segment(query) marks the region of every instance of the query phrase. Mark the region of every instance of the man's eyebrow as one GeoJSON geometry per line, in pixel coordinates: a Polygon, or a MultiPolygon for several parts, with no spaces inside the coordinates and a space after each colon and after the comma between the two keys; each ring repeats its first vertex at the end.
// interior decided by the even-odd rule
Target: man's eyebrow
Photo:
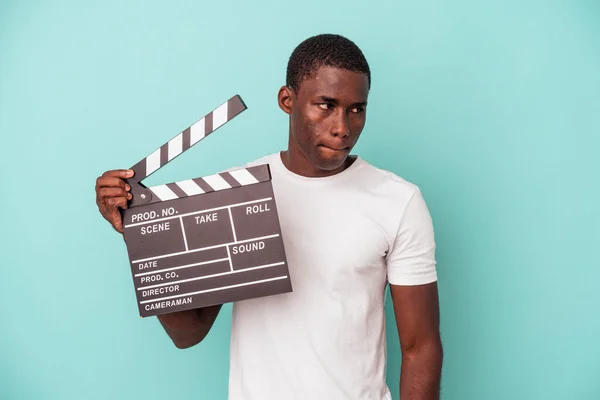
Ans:
{"type": "Polygon", "coordinates": [[[322,95],[318,97],[318,99],[324,102],[336,104],[338,103],[338,100],[327,96],[322,95]]]}
{"type": "MultiPolygon", "coordinates": [[[[327,103],[338,104],[338,100],[337,99],[322,95],[317,97],[319,100],[327,103]]],[[[353,107],[365,107],[367,104],[366,100],[365,102],[360,102],[354,103],[350,106],[353,107]]]]}

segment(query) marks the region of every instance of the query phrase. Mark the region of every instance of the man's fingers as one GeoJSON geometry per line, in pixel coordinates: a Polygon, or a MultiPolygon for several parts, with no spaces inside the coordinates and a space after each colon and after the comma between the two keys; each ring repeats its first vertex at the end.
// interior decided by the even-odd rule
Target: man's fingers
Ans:
{"type": "Polygon", "coordinates": [[[105,187],[119,187],[125,190],[130,190],[130,186],[123,180],[121,178],[115,177],[99,177],[96,182],[96,187],[97,189],[105,187]]]}
{"type": "Polygon", "coordinates": [[[133,197],[129,192],[132,188],[123,180],[134,176],[133,170],[125,169],[108,170],[97,178],[95,190],[96,194],[96,202],[101,214],[110,222],[114,229],[121,233],[124,231],[122,217],[119,208],[128,209],[128,201],[133,197]]]}
{"type": "Polygon", "coordinates": [[[101,199],[103,198],[120,197],[124,197],[128,199],[126,200],[131,200],[132,196],[131,193],[120,187],[103,187],[98,190],[98,195],[101,199]]]}
{"type": "Polygon", "coordinates": [[[121,233],[123,233],[123,225],[121,216],[118,210],[112,213],[112,220],[111,222],[114,229],[121,233]]]}
{"type": "Polygon", "coordinates": [[[115,170],[111,170],[104,172],[102,176],[105,177],[115,177],[124,179],[133,177],[134,173],[133,170],[127,169],[117,169],[115,170]]]}
{"type": "MultiPolygon", "coordinates": [[[[121,208],[125,209],[128,207],[127,200],[125,197],[111,197],[107,198],[106,203],[111,207],[112,207],[116,209],[120,207],[121,208]]],[[[120,215],[119,213],[119,217],[120,219],[120,215]]]]}

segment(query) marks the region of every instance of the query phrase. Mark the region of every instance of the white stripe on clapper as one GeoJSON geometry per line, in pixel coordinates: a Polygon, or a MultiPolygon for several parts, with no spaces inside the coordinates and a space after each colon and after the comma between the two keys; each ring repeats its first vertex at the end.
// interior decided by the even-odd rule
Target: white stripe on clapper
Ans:
{"type": "Polygon", "coordinates": [[[220,175],[216,174],[208,176],[202,178],[206,181],[215,191],[231,188],[231,187],[220,175]]]}
{"type": "MultiPolygon", "coordinates": [[[[266,197],[249,201],[232,204],[223,206],[200,210],[195,211],[182,214],[180,215],[184,217],[186,216],[195,215],[211,211],[214,211],[226,209],[229,207],[237,207],[252,204],[254,204],[265,201],[269,201],[273,199],[272,197],[266,197]]],[[[140,222],[129,224],[124,226],[124,228],[128,228],[136,226],[146,225],[149,224],[168,220],[176,218],[179,218],[179,215],[173,216],[163,217],[149,221],[140,222]]]]}
{"type": "Polygon", "coordinates": [[[260,284],[279,280],[284,279],[288,279],[288,275],[282,276],[255,281],[236,284],[220,287],[214,288],[183,294],[165,297],[148,300],[142,301],[141,300],[140,304],[144,304],[148,303],[161,301],[176,298],[211,292],[241,287],[260,284]]]}
{"type": "Polygon", "coordinates": [[[190,127],[190,145],[193,145],[202,139],[205,135],[205,119],[203,118],[190,127]]]}
{"type": "Polygon", "coordinates": [[[213,113],[213,131],[215,130],[222,125],[227,122],[228,104],[228,102],[227,102],[217,108],[213,113]]]}
{"type": "MultiPolygon", "coordinates": [[[[237,241],[237,237],[234,223],[232,215],[231,207],[228,207],[228,211],[230,219],[233,235],[234,241],[238,242],[237,241]]],[[[229,250],[228,251],[229,253],[229,250]]]]}
{"type": "Polygon", "coordinates": [[[182,152],[182,144],[183,134],[181,133],[178,135],[170,141],[168,143],[168,158],[169,162],[171,160],[182,152]]]}
{"type": "Polygon", "coordinates": [[[151,154],[146,158],[146,176],[150,175],[152,173],[158,169],[160,168],[160,160],[161,148],[159,148],[151,154]]]}
{"type": "Polygon", "coordinates": [[[231,255],[230,253],[229,246],[225,246],[227,251],[228,258],[230,267],[230,271],[232,271],[233,273],[233,268],[231,255]]]}
{"type": "Polygon", "coordinates": [[[229,174],[242,185],[247,185],[251,184],[258,183],[258,181],[250,172],[245,169],[241,169],[237,170],[229,171],[229,174]]]}
{"type": "Polygon", "coordinates": [[[204,191],[192,180],[184,180],[186,181],[181,181],[176,183],[178,187],[182,189],[186,194],[190,196],[204,193],[204,191]]]}
{"type": "MultiPolygon", "coordinates": [[[[207,275],[186,279],[147,286],[137,288],[138,291],[148,289],[175,284],[207,279],[225,275],[231,275],[241,273],[268,268],[285,264],[285,262],[278,262],[276,263],[261,265],[253,267],[249,267],[239,270],[231,270],[226,272],[218,273],[207,275]]],[[[182,269],[179,267],[174,267],[176,268],[163,269],[135,275],[136,277],[146,275],[159,273],[168,271],[173,270],[182,269]]],[[[227,258],[217,260],[208,262],[211,263],[220,262],[229,260],[227,258]]]]}
{"type": "Polygon", "coordinates": [[[187,239],[185,231],[185,229],[182,217],[180,216],[179,218],[182,231],[185,247],[186,251],[189,251],[187,239]]]}
{"type": "Polygon", "coordinates": [[[165,185],[161,185],[150,188],[152,192],[158,196],[160,200],[164,201],[179,198],[174,192],[165,185]]]}

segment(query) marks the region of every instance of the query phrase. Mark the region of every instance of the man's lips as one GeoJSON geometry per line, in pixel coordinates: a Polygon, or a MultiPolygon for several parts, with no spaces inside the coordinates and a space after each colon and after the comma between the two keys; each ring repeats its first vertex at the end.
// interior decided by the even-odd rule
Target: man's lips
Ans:
{"type": "Polygon", "coordinates": [[[344,152],[349,150],[349,147],[339,146],[330,146],[322,144],[318,145],[320,147],[326,148],[326,149],[334,151],[344,152]]]}

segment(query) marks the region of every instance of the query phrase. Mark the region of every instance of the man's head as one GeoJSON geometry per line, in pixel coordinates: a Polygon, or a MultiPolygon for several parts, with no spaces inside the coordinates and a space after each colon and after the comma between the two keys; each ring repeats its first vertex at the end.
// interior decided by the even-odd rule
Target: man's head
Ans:
{"type": "Polygon", "coordinates": [[[369,66],[361,50],[351,41],[339,35],[325,34],[309,38],[301,43],[293,52],[289,60],[286,78],[286,85],[279,90],[279,105],[290,117],[290,151],[309,163],[317,170],[325,172],[342,168],[349,153],[360,136],[366,120],[366,106],[371,80],[369,66]]]}

